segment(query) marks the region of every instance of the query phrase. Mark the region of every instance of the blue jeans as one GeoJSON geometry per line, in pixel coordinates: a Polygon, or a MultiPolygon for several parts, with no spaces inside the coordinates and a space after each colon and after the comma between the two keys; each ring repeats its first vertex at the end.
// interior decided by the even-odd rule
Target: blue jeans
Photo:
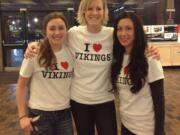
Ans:
{"type": "Polygon", "coordinates": [[[34,109],[29,109],[29,117],[33,117],[40,116],[38,120],[32,123],[34,129],[35,130],[31,132],[31,135],[73,135],[73,131],[72,120],[71,113],[70,109],[68,109],[57,111],[45,111],[34,109]]]}

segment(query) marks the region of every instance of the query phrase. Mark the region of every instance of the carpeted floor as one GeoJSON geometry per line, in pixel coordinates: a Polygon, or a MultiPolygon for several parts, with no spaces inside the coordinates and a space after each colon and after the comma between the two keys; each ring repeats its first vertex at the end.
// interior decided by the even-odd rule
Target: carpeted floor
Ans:
{"type": "MultiPolygon", "coordinates": [[[[16,83],[18,75],[18,72],[9,72],[3,73],[5,72],[0,72],[0,135],[24,135],[24,133],[19,127],[18,121],[17,118],[17,112],[15,100],[15,91],[16,83]]],[[[166,121],[165,123],[166,135],[180,135],[180,67],[176,67],[178,68],[164,68],[165,78],[165,89],[166,109],[166,121]]],[[[118,124],[120,123],[119,120],[119,114],[118,117],[118,124]]]]}
{"type": "Polygon", "coordinates": [[[0,84],[7,84],[16,83],[17,81],[18,76],[19,72],[11,71],[13,72],[0,72],[0,84]]]}

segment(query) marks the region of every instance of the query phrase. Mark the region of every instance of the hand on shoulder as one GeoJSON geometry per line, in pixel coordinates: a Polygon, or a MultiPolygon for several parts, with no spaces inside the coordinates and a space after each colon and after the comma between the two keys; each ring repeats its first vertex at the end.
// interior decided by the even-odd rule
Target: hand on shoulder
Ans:
{"type": "Polygon", "coordinates": [[[148,57],[152,57],[153,59],[160,60],[160,54],[158,48],[154,46],[150,45],[148,45],[148,49],[146,54],[148,57]]]}
{"type": "Polygon", "coordinates": [[[29,43],[26,49],[24,56],[26,59],[29,58],[31,58],[35,56],[39,51],[40,47],[38,42],[32,42],[30,43],[29,43]]]}

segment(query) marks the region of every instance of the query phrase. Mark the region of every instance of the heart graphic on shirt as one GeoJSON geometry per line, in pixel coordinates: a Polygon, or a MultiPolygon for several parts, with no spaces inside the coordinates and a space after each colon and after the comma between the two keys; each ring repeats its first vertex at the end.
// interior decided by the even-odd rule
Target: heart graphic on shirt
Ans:
{"type": "Polygon", "coordinates": [[[128,67],[127,65],[124,69],[124,73],[127,77],[128,75],[128,67]]]}
{"type": "Polygon", "coordinates": [[[63,62],[61,62],[61,66],[66,70],[68,69],[69,65],[67,61],[63,62]]]}
{"type": "Polygon", "coordinates": [[[99,52],[101,50],[102,46],[101,44],[95,44],[97,43],[93,44],[93,49],[97,52],[99,52]]]}

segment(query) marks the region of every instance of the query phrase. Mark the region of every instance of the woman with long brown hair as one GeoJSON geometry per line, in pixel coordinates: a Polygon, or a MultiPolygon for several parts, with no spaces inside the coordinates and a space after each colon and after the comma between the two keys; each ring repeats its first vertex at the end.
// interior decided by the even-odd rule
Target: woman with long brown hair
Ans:
{"type": "Polygon", "coordinates": [[[68,28],[68,24],[63,14],[59,12],[53,12],[46,16],[43,22],[43,29],[44,39],[39,43],[40,47],[38,54],[34,57],[30,59],[25,59],[23,60],[17,85],[16,97],[17,101],[19,120],[21,128],[27,131],[31,131],[31,135],[73,135],[72,121],[71,117],[70,104],[70,87],[73,69],[73,60],[71,54],[68,49],[64,43],[66,36],[68,28]],[[27,101],[26,95],[28,89],[29,97],[27,101]],[[29,81],[29,86],[27,89],[28,83],[29,81]]]}

